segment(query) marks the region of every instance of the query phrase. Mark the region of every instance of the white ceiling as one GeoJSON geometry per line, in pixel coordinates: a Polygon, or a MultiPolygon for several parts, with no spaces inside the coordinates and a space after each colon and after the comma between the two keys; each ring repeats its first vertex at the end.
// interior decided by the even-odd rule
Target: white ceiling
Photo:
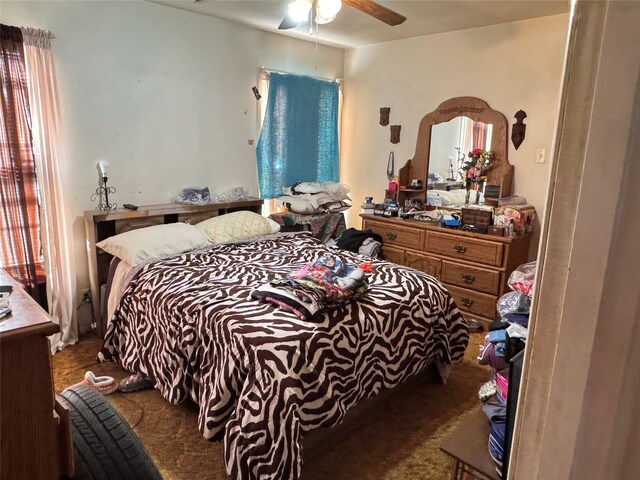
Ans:
{"type": "MultiPolygon", "coordinates": [[[[379,3],[407,17],[403,24],[391,27],[347,5],[343,7],[334,21],[326,25],[320,25],[318,42],[325,44],[342,47],[354,47],[423,35],[485,26],[568,12],[568,0],[380,0],[379,3]]],[[[295,29],[284,31],[276,30],[287,11],[287,6],[290,0],[202,0],[196,3],[192,0],[148,0],[155,3],[234,21],[263,30],[312,41],[316,40],[315,35],[310,36],[308,24],[299,26],[295,29]]]]}

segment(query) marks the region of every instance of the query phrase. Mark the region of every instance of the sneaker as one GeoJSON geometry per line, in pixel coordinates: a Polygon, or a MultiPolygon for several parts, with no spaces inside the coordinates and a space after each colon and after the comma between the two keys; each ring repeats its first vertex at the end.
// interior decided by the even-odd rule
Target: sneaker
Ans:
{"type": "Polygon", "coordinates": [[[114,378],[107,376],[97,376],[91,371],[87,371],[82,382],[79,384],[85,385],[96,390],[97,391],[102,394],[105,395],[115,392],[117,390],[118,386],[114,378]]]}
{"type": "Polygon", "coordinates": [[[152,382],[141,374],[136,373],[122,379],[119,383],[117,387],[119,391],[126,393],[144,389],[149,388],[153,386],[152,382]]]}

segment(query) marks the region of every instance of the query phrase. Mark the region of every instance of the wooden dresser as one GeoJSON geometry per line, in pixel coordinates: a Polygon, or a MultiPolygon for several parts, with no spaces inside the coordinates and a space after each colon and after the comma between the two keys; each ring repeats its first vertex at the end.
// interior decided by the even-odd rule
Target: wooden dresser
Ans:
{"type": "Polygon", "coordinates": [[[204,205],[190,205],[173,203],[141,206],[136,210],[131,210],[120,208],[105,211],[97,210],[84,211],[88,255],[89,275],[94,318],[97,320],[97,333],[101,338],[104,334],[104,321],[101,317],[101,297],[100,286],[106,283],[110,264],[112,257],[108,253],[96,248],[96,243],[107,238],[131,230],[156,225],[180,222],[195,224],[206,219],[235,211],[249,210],[260,214],[263,200],[256,198],[249,198],[245,200],[232,202],[212,203],[204,205]]]}
{"type": "Polygon", "coordinates": [[[10,276],[0,269],[0,284],[14,286],[10,298],[12,313],[0,321],[0,403],[1,433],[0,480],[27,479],[31,480],[58,479],[62,474],[73,474],[71,437],[67,410],[55,400],[54,393],[49,336],[61,330],[40,307],[10,276]]]}
{"type": "Polygon", "coordinates": [[[465,317],[478,320],[486,325],[495,319],[497,298],[509,290],[506,284],[510,273],[520,264],[527,262],[530,235],[515,237],[500,237],[444,228],[414,221],[368,215],[361,215],[363,222],[363,229],[369,229],[383,237],[383,253],[389,261],[417,269],[437,278],[444,284],[455,300],[459,308],[465,317]]]}

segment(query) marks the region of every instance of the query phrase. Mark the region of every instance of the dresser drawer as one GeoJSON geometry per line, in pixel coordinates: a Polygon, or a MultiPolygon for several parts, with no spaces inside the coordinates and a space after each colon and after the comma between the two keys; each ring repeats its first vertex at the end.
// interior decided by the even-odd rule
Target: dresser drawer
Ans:
{"type": "Polygon", "coordinates": [[[458,259],[495,266],[502,266],[503,243],[498,242],[494,242],[461,236],[445,234],[437,232],[427,232],[426,250],[430,253],[434,253],[447,256],[458,259]]]}
{"type": "Polygon", "coordinates": [[[482,293],[466,289],[453,286],[447,284],[445,286],[454,299],[459,309],[465,311],[481,316],[489,318],[495,318],[496,310],[497,297],[493,295],[489,295],[482,293]]]}
{"type": "Polygon", "coordinates": [[[405,252],[403,249],[395,248],[386,245],[382,247],[382,253],[384,256],[385,260],[389,262],[398,264],[403,265],[405,264],[405,252]]]}
{"type": "Polygon", "coordinates": [[[434,277],[439,277],[441,269],[441,261],[439,258],[407,251],[405,254],[405,265],[423,272],[434,277]]]}
{"type": "Polygon", "coordinates": [[[389,223],[385,223],[366,220],[364,223],[364,229],[370,229],[381,236],[383,240],[383,245],[388,245],[406,247],[416,249],[422,249],[424,231],[420,229],[402,226],[389,223]]]}
{"type": "Polygon", "coordinates": [[[478,268],[444,260],[442,261],[441,280],[442,282],[490,294],[498,294],[500,283],[500,271],[478,268]]]}

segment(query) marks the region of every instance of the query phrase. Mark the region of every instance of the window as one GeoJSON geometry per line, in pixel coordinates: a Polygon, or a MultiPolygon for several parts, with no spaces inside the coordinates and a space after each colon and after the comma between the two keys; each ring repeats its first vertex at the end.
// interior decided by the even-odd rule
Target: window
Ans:
{"type": "Polygon", "coordinates": [[[263,92],[267,97],[266,106],[262,105],[259,113],[264,118],[257,147],[258,175],[261,198],[270,199],[280,196],[282,187],[291,185],[300,181],[339,181],[339,139],[338,135],[339,111],[339,81],[324,80],[306,76],[278,73],[269,73],[268,95],[262,81],[263,92]]]}
{"type": "Polygon", "coordinates": [[[37,300],[41,300],[39,288],[44,282],[44,273],[40,234],[40,217],[38,197],[39,193],[38,189],[32,139],[31,119],[23,45],[23,38],[20,28],[1,25],[1,45],[0,68],[2,79],[0,127],[0,265],[32,294],[37,300]]]}

